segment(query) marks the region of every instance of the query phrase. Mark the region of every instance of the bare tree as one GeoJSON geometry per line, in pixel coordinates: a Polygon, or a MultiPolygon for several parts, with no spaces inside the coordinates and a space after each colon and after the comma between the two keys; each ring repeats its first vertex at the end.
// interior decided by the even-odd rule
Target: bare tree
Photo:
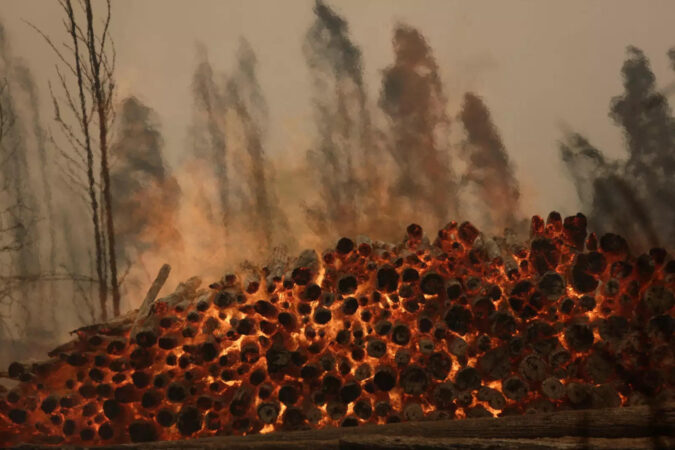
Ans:
{"type": "Polygon", "coordinates": [[[230,174],[227,162],[228,150],[226,137],[223,130],[226,107],[221,90],[214,80],[214,72],[206,54],[206,48],[199,46],[200,61],[193,75],[192,86],[195,110],[197,114],[197,120],[192,135],[203,135],[203,145],[197,145],[199,156],[209,160],[212,165],[217,185],[218,198],[221,214],[221,218],[227,244],[228,232],[231,221],[230,174]]]}
{"type": "Polygon", "coordinates": [[[102,321],[107,318],[108,288],[112,291],[113,315],[120,315],[120,295],[115,248],[115,236],[110,183],[108,150],[114,114],[113,105],[115,51],[110,36],[111,4],[108,0],[101,31],[97,31],[91,0],[80,2],[81,10],[75,11],[71,0],[59,0],[66,16],[65,25],[69,42],[57,47],[49,37],[33,26],[43,37],[57,56],[61,64],[56,69],[62,97],[57,97],[50,85],[56,121],[69,148],[61,147],[52,139],[62,158],[61,171],[68,184],[78,192],[85,192],[92,223],[95,254],[95,269],[99,284],[98,295],[102,321]],[[64,105],[77,125],[73,126],[61,113],[64,105]],[[83,19],[86,26],[79,25],[83,19]]]}
{"type": "MultiPolygon", "coordinates": [[[[6,135],[14,122],[14,116],[13,112],[10,108],[6,108],[3,100],[8,94],[8,84],[5,78],[0,81],[0,169],[4,168],[13,156],[13,152],[2,144],[6,135]]],[[[4,207],[0,210],[0,265],[4,265],[7,260],[9,255],[19,250],[20,244],[15,238],[15,230],[18,224],[8,223],[4,217],[10,213],[15,205],[12,201],[11,205],[4,207]]],[[[15,280],[10,276],[3,275],[6,271],[9,275],[9,270],[0,272],[0,305],[11,307],[14,303],[14,292],[16,288],[15,280]]],[[[6,334],[7,325],[5,316],[0,315],[0,335],[6,334]]],[[[4,178],[0,186],[0,198],[4,198],[7,188],[4,178]]]]}
{"type": "Polygon", "coordinates": [[[254,51],[245,39],[241,39],[239,50],[237,67],[227,81],[225,88],[225,98],[228,108],[237,119],[243,131],[243,145],[249,164],[248,170],[243,172],[244,178],[240,181],[235,178],[229,182],[245,184],[249,195],[238,195],[243,210],[236,214],[248,216],[251,230],[255,233],[262,250],[266,255],[278,244],[292,245],[293,238],[289,236],[288,220],[284,212],[279,206],[275,189],[270,179],[272,175],[265,151],[265,138],[268,116],[267,105],[256,75],[257,61],[254,51]]]}
{"type": "Polygon", "coordinates": [[[111,16],[111,2],[107,0],[107,11],[104,28],[98,37],[94,31],[93,14],[90,0],[85,0],[87,27],[86,41],[90,63],[90,74],[91,78],[90,87],[98,117],[99,145],[101,164],[101,175],[107,238],[109,267],[110,271],[113,306],[113,312],[115,316],[120,315],[120,296],[115,246],[115,238],[108,158],[108,135],[114,117],[112,105],[115,84],[113,80],[114,66],[114,51],[112,51],[112,61],[106,51],[106,40],[109,40],[109,27],[111,16]]]}

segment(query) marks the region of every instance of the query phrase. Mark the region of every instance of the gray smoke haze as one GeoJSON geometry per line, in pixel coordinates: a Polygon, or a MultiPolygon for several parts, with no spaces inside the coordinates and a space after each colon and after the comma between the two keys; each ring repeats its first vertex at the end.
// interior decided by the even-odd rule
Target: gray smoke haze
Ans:
{"type": "Polygon", "coordinates": [[[61,169],[56,162],[55,153],[40,114],[38,89],[25,62],[13,55],[4,28],[0,25],[0,107],[2,111],[0,155],[0,361],[21,357],[30,357],[46,350],[62,332],[85,321],[91,321],[95,315],[87,313],[89,306],[85,300],[92,285],[85,274],[90,273],[90,259],[85,245],[78,239],[66,239],[66,233],[83,222],[75,215],[69,217],[72,203],[77,203],[56,172],[61,169]]]}
{"type": "Polygon", "coordinates": [[[379,104],[390,120],[390,141],[387,147],[397,166],[398,170],[392,192],[393,196],[406,198],[417,207],[427,207],[439,223],[448,221],[450,217],[456,217],[459,209],[456,184],[451,168],[447,136],[449,121],[447,114],[447,103],[432,50],[420,32],[406,25],[398,25],[394,32],[393,43],[396,61],[384,71],[379,104]]]}
{"type": "Polygon", "coordinates": [[[194,155],[210,162],[210,167],[214,174],[219,204],[216,206],[226,238],[230,216],[230,205],[228,181],[228,171],[226,139],[223,131],[224,125],[225,107],[221,92],[214,80],[214,73],[207,56],[206,48],[200,45],[198,49],[199,62],[193,76],[192,87],[194,102],[194,122],[190,132],[194,155]]]}
{"type": "Polygon", "coordinates": [[[282,246],[287,248],[295,246],[294,237],[290,235],[288,220],[284,212],[279,206],[279,200],[272,183],[274,174],[266,159],[264,144],[268,118],[267,106],[256,75],[257,58],[248,41],[241,39],[237,61],[237,67],[226,83],[226,106],[232,113],[231,118],[240,128],[242,154],[239,159],[243,161],[244,170],[241,177],[232,181],[247,188],[239,190],[239,214],[248,218],[248,228],[255,234],[253,242],[258,242],[261,254],[267,256],[275,247],[282,246]]]}
{"type": "Polygon", "coordinates": [[[46,209],[45,225],[43,228],[48,234],[49,238],[47,243],[48,249],[48,266],[51,271],[55,270],[56,266],[56,229],[54,225],[55,216],[52,195],[52,190],[47,181],[53,179],[52,165],[49,163],[47,155],[47,137],[42,122],[40,112],[38,90],[36,86],[31,71],[20,61],[15,68],[15,75],[17,83],[24,92],[28,100],[27,105],[30,124],[35,141],[35,145],[39,160],[39,176],[41,180],[41,191],[46,209]]]}
{"type": "Polygon", "coordinates": [[[276,247],[295,250],[295,236],[291,236],[287,217],[276,191],[276,172],[267,160],[265,148],[268,123],[268,109],[256,75],[257,56],[246,40],[241,39],[234,68],[228,73],[216,73],[206,58],[206,49],[203,45],[198,48],[198,63],[193,80],[194,107],[189,146],[178,169],[187,188],[185,202],[195,205],[195,213],[201,217],[193,221],[191,230],[182,229],[184,239],[186,233],[192,235],[188,240],[203,250],[188,249],[196,259],[204,259],[204,253],[212,252],[220,258],[219,267],[236,265],[246,261],[263,261],[276,247]]]}
{"type": "Polygon", "coordinates": [[[462,155],[467,161],[467,166],[460,180],[460,190],[466,189],[476,192],[480,205],[476,208],[483,212],[483,223],[488,230],[499,231],[505,227],[513,229],[519,225],[523,218],[519,203],[520,195],[518,183],[515,178],[507,152],[490,115],[488,108],[480,97],[473,93],[467,93],[464,97],[460,119],[466,131],[467,137],[463,144],[462,155]]]}
{"type": "MultiPolygon", "coordinates": [[[[3,129],[0,156],[0,190],[2,195],[0,225],[4,242],[0,248],[0,255],[4,269],[2,274],[11,281],[3,283],[0,302],[9,309],[13,308],[20,309],[22,318],[17,327],[26,330],[37,329],[41,318],[35,317],[33,309],[21,305],[22,299],[35,297],[38,292],[35,284],[25,283],[13,284],[12,279],[30,278],[41,272],[37,226],[39,210],[29,170],[30,158],[27,133],[19,103],[21,96],[21,81],[17,81],[17,62],[11,55],[4,27],[0,26],[0,79],[3,84],[0,100],[3,116],[10,120],[3,129]]],[[[8,324],[4,324],[3,335],[12,333],[7,329],[8,324]]]]}

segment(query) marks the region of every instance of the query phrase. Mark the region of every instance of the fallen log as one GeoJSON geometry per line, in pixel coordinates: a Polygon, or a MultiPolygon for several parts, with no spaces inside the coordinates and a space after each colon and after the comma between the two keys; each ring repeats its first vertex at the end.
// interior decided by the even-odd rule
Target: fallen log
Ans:
{"type": "Polygon", "coordinates": [[[167,279],[170,272],[171,268],[168,264],[164,264],[161,268],[156,278],[152,284],[139,308],[131,328],[131,335],[132,339],[137,339],[138,335],[143,331],[143,328],[152,312],[152,308],[157,296],[167,279]]]}
{"type": "Polygon", "coordinates": [[[342,450],[445,450],[453,449],[525,450],[537,450],[586,449],[631,450],[641,448],[671,448],[675,444],[675,440],[664,437],[659,437],[655,447],[652,438],[621,438],[617,439],[595,438],[582,440],[578,438],[570,437],[551,439],[523,439],[453,438],[395,437],[388,436],[375,435],[361,438],[349,438],[340,440],[337,449],[342,450]]]}
{"type": "MultiPolygon", "coordinates": [[[[119,335],[128,330],[131,326],[136,318],[137,310],[131,310],[126,313],[108,320],[108,321],[85,326],[75,330],[70,334],[87,335],[94,334],[119,335]]],[[[62,346],[52,351],[53,352],[57,352],[62,346]]],[[[73,340],[77,342],[77,338],[73,340]]]]}
{"type": "Polygon", "coordinates": [[[181,441],[118,445],[103,447],[110,449],[154,449],[227,448],[231,450],[296,449],[312,450],[317,448],[346,450],[375,449],[468,449],[472,448],[509,449],[535,449],[539,450],[577,448],[618,449],[641,448],[673,448],[675,433],[675,404],[668,404],[654,410],[646,406],[591,410],[579,410],[506,417],[412,422],[344,428],[328,428],[306,431],[282,432],[244,436],[221,436],[181,441]]]}
{"type": "MultiPolygon", "coordinates": [[[[39,361],[13,362],[7,371],[0,371],[0,378],[18,379],[23,374],[44,372],[58,365],[64,356],[82,349],[87,343],[82,337],[96,335],[118,337],[124,336],[127,331],[131,330],[131,335],[135,337],[138,333],[155,325],[152,315],[152,308],[157,296],[167,279],[171,269],[168,264],[163,264],[155,280],[148,291],[144,300],[139,309],[132,310],[122,315],[112,318],[107,321],[81,327],[71,332],[76,337],[48,352],[49,359],[39,361]]],[[[172,304],[183,301],[193,293],[200,283],[199,279],[195,277],[184,283],[180,284],[176,292],[165,298],[172,304]]]]}
{"type": "Polygon", "coordinates": [[[155,301],[151,293],[156,290],[158,292],[166,278],[170,269],[166,264],[160,272],[144,301],[140,309],[136,312],[134,321],[131,327],[130,338],[133,341],[138,341],[139,345],[153,345],[156,340],[159,336],[159,316],[153,313],[155,307],[160,303],[170,310],[188,302],[192,302],[201,283],[200,277],[193,277],[182,283],[181,282],[174,293],[155,301]],[[155,290],[156,285],[160,285],[155,290]]]}
{"type": "MultiPolygon", "coordinates": [[[[654,448],[663,449],[675,447],[675,440],[668,437],[659,437],[655,440],[651,438],[592,438],[583,440],[573,437],[537,439],[500,439],[462,438],[425,438],[378,435],[371,435],[361,438],[349,438],[324,441],[300,442],[235,444],[227,447],[218,442],[206,443],[199,441],[177,441],[165,442],[161,448],[167,450],[205,449],[228,448],[228,450],[313,450],[317,448],[324,450],[455,450],[461,449],[518,450],[558,450],[583,448],[587,450],[629,450],[654,448]]],[[[142,444],[111,447],[96,447],[103,449],[147,448],[158,448],[142,444]]],[[[83,447],[66,447],[60,448],[76,450],[83,447]]],[[[14,447],[20,449],[37,447],[14,447]]]]}

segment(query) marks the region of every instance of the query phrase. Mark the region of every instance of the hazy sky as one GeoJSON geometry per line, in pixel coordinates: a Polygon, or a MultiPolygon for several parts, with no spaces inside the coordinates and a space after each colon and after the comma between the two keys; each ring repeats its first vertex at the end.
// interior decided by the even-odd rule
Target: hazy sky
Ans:
{"type": "MultiPolygon", "coordinates": [[[[373,105],[379,94],[381,71],[394,60],[391,48],[392,26],[401,21],[423,31],[438,61],[453,117],[458,111],[458,103],[466,89],[482,94],[491,111],[515,166],[524,194],[524,212],[545,214],[553,208],[569,214],[577,207],[576,195],[559,161],[557,142],[566,126],[583,133],[609,155],[622,155],[622,136],[607,114],[610,98],[622,92],[620,72],[627,45],[636,45],[648,55],[661,87],[675,80],[665,52],[675,44],[673,28],[675,1],[591,0],[560,1],[336,0],[327,2],[349,22],[351,38],[363,50],[365,78],[373,105]]],[[[159,113],[169,161],[175,164],[186,147],[186,130],[191,117],[190,83],[196,60],[196,42],[205,43],[215,69],[228,72],[233,65],[239,38],[244,36],[259,55],[258,75],[269,105],[271,127],[267,149],[271,156],[293,151],[304,156],[312,131],[309,79],[300,46],[313,17],[313,0],[260,1],[190,0],[113,0],[113,32],[118,58],[118,82],[121,95],[136,95],[159,113]]],[[[52,0],[0,0],[0,15],[8,32],[13,54],[24,58],[38,81],[47,118],[52,117],[46,97],[47,79],[54,79],[54,59],[45,42],[21,20],[28,20],[59,41],[64,35],[59,4],[52,0]]]]}

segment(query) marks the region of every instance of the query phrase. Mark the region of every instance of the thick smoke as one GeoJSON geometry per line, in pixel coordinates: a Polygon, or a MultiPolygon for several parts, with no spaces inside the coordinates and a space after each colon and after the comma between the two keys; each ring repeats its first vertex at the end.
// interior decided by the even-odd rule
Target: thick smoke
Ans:
{"type": "Polygon", "coordinates": [[[632,235],[637,251],[658,245],[672,247],[675,243],[675,188],[672,182],[675,176],[675,124],[666,97],[656,89],[655,77],[643,52],[635,47],[628,47],[628,56],[622,68],[625,92],[611,100],[610,116],[622,128],[629,157],[625,161],[607,162],[600,151],[590,145],[586,139],[576,134],[570,135],[562,146],[562,157],[570,170],[591,225],[598,233],[615,232],[632,235]]]}
{"type": "Polygon", "coordinates": [[[370,114],[367,108],[367,96],[363,80],[361,50],[349,39],[347,22],[321,1],[317,1],[314,10],[316,18],[306,35],[303,50],[311,75],[315,125],[318,135],[318,140],[313,149],[308,152],[308,161],[320,190],[320,200],[307,208],[308,218],[315,233],[325,236],[330,234],[353,235],[368,227],[367,221],[376,222],[379,210],[377,198],[380,188],[380,179],[374,165],[378,159],[378,149],[374,144],[370,114]]]}
{"type": "Polygon", "coordinates": [[[438,68],[429,45],[417,30],[400,24],[395,30],[393,41],[395,56],[395,63],[385,70],[379,104],[390,120],[391,141],[388,148],[398,168],[395,185],[392,190],[394,196],[407,197],[419,212],[420,207],[427,206],[439,222],[447,221],[450,216],[456,216],[458,208],[457,190],[449,159],[447,136],[449,121],[446,111],[447,105],[440,78],[438,68]]]}
{"type": "Polygon", "coordinates": [[[622,71],[625,91],[623,95],[613,98],[611,106],[611,116],[623,130],[629,153],[629,157],[625,167],[626,175],[635,185],[641,198],[653,213],[651,221],[659,232],[664,243],[675,244],[675,185],[673,181],[675,177],[675,123],[666,97],[657,91],[655,77],[644,54],[636,47],[628,47],[628,57],[623,66],[622,71]]]}
{"type": "Polygon", "coordinates": [[[625,178],[623,164],[618,162],[611,163],[607,161],[600,151],[589,143],[587,139],[577,133],[570,133],[561,144],[561,156],[573,179],[578,195],[582,202],[582,210],[587,214],[591,228],[600,233],[621,231],[622,234],[634,236],[633,240],[640,247],[652,246],[656,244],[657,236],[646,209],[632,183],[625,178]]]}
{"type": "Polygon", "coordinates": [[[116,222],[117,246],[116,253],[123,267],[131,265],[137,258],[138,254],[149,251],[160,251],[163,245],[168,242],[175,244],[180,242],[180,234],[175,227],[180,198],[180,189],[175,178],[168,171],[163,154],[163,142],[154,112],[135,97],[129,97],[121,102],[119,109],[117,139],[111,149],[113,164],[111,172],[111,185],[116,222]],[[161,204],[161,208],[152,208],[151,205],[161,204]]]}
{"type": "Polygon", "coordinates": [[[460,188],[475,192],[479,202],[477,209],[484,212],[483,222],[487,228],[491,226],[496,232],[499,228],[508,227],[514,229],[522,218],[519,203],[520,196],[518,184],[513,172],[508,155],[486,105],[480,97],[472,93],[466,93],[464,99],[460,119],[466,131],[466,139],[463,145],[462,153],[467,161],[467,167],[460,181],[460,188]]]}

